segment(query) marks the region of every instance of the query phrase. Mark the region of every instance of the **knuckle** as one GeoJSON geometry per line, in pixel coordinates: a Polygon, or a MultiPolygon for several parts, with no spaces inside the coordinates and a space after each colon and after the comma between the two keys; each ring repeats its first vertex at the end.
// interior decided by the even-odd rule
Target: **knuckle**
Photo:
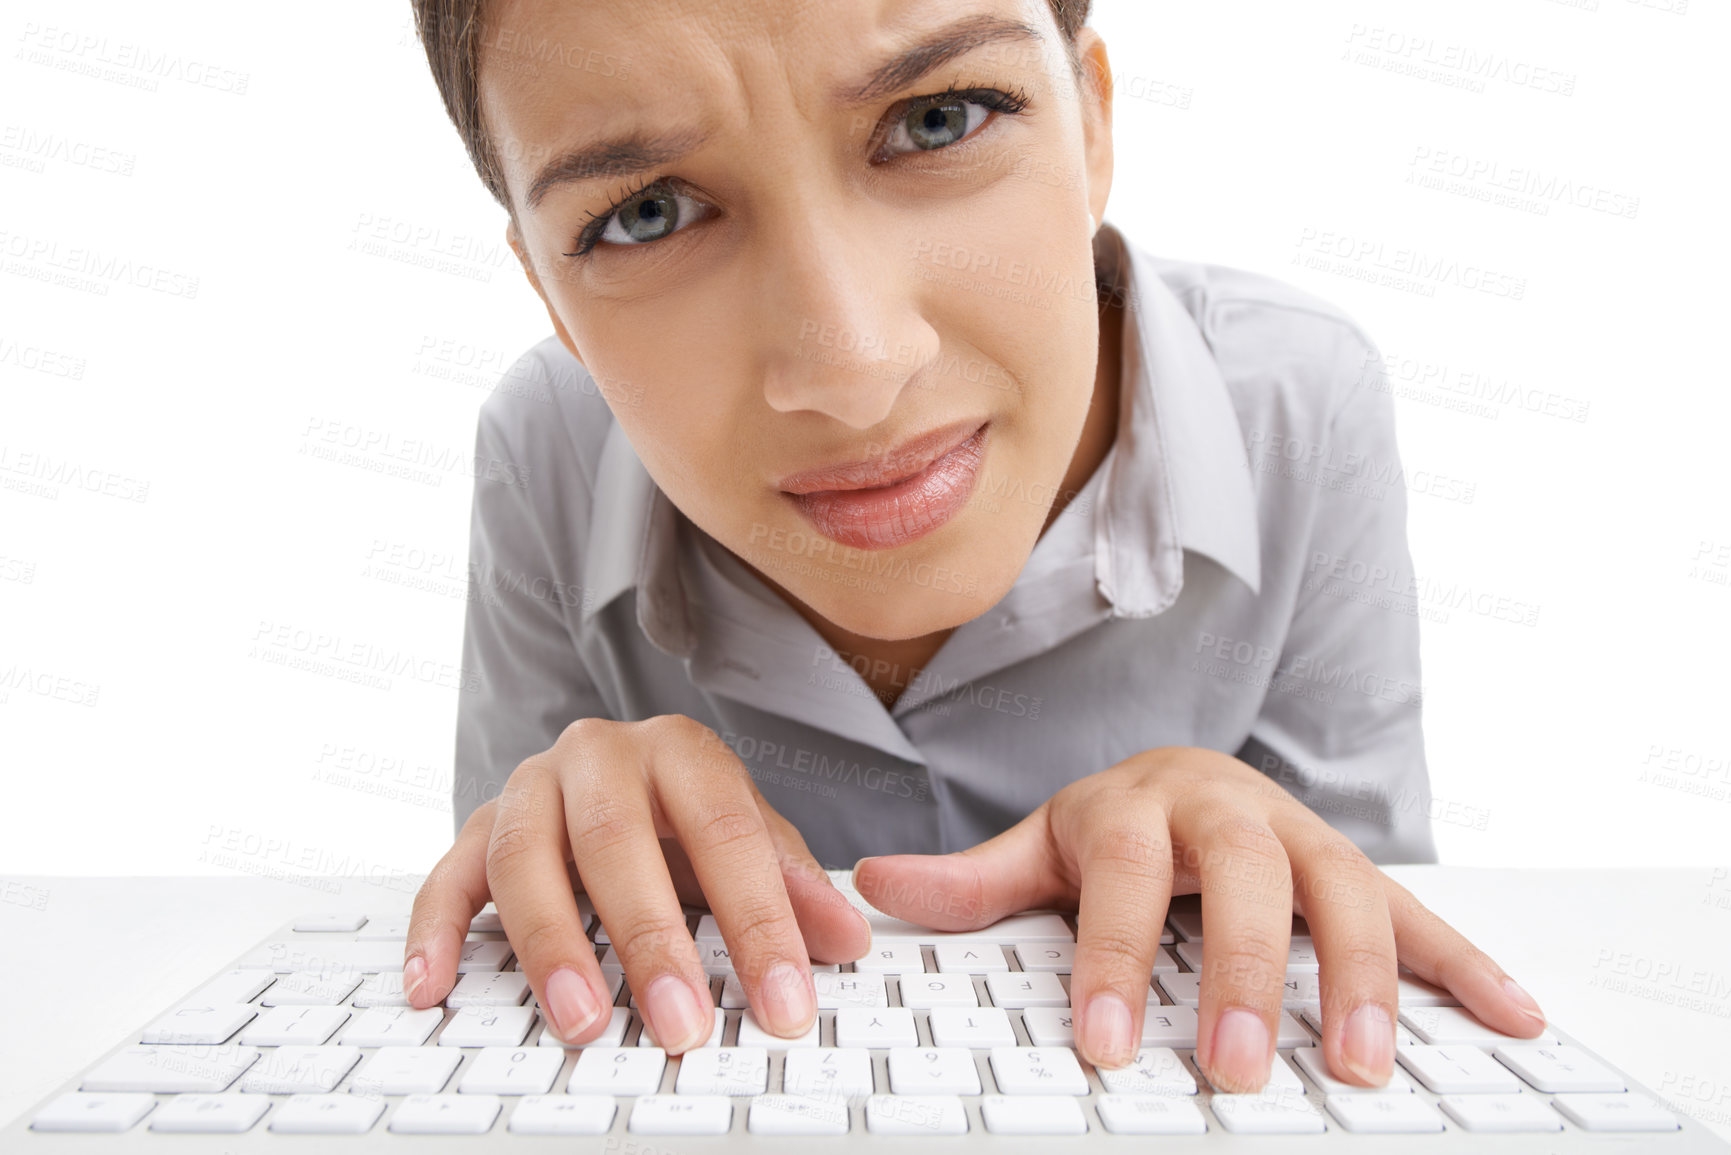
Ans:
{"type": "Polygon", "coordinates": [[[521,871],[528,857],[537,847],[537,841],[531,828],[521,821],[505,820],[495,825],[487,849],[485,866],[490,885],[499,880],[508,880],[521,871]]]}
{"type": "Polygon", "coordinates": [[[717,806],[698,816],[691,836],[694,850],[698,853],[713,856],[735,853],[745,855],[757,848],[764,829],[761,819],[755,812],[732,806],[717,806]]]}
{"type": "Polygon", "coordinates": [[[1170,848],[1164,841],[1145,827],[1127,823],[1115,823],[1099,831],[1089,843],[1089,858],[1095,862],[1126,866],[1139,871],[1150,872],[1160,868],[1170,869],[1170,848]]]}
{"type": "Polygon", "coordinates": [[[561,926],[557,920],[538,915],[530,918],[520,926],[517,933],[509,936],[514,952],[533,967],[538,965],[536,960],[559,960],[567,953],[571,937],[569,930],[561,926]]]}
{"type": "Polygon", "coordinates": [[[585,745],[604,737],[610,727],[616,724],[609,719],[590,716],[573,720],[564,727],[554,745],[553,749],[585,745]]]}
{"type": "Polygon", "coordinates": [[[653,967],[672,962],[677,954],[688,953],[686,946],[690,941],[684,923],[649,916],[629,920],[619,933],[610,932],[614,945],[627,968],[653,967]]]}
{"type": "Polygon", "coordinates": [[[580,846],[582,854],[586,857],[605,852],[626,842],[640,829],[642,815],[613,797],[593,796],[574,808],[569,817],[570,830],[576,846],[580,846]]]}
{"type": "Polygon", "coordinates": [[[759,901],[748,906],[734,915],[731,921],[731,930],[727,938],[736,969],[744,976],[755,966],[765,967],[782,960],[788,936],[797,929],[789,914],[770,901],[759,901]]]}

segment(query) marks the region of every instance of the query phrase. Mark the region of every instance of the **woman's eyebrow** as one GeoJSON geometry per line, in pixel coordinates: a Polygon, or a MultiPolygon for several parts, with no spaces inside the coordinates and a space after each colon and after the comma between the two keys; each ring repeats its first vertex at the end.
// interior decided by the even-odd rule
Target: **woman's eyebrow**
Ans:
{"type": "MultiPolygon", "coordinates": [[[[563,184],[626,179],[675,162],[705,144],[712,131],[683,128],[650,134],[637,129],[586,143],[557,154],[535,174],[526,194],[526,206],[533,211],[552,189],[563,184]]],[[[832,89],[832,98],[839,107],[850,108],[872,103],[911,84],[952,59],[991,44],[1014,41],[1044,44],[1046,39],[1038,29],[1027,23],[989,14],[977,14],[950,23],[899,52],[873,70],[866,80],[832,89]]]]}

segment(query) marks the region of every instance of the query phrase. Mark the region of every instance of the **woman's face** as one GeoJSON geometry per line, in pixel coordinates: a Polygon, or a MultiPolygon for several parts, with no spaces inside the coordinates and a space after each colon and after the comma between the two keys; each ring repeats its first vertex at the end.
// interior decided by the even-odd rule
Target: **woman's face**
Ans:
{"type": "MultiPolygon", "coordinates": [[[[853,0],[849,2],[637,0],[630,5],[544,0],[499,0],[488,7],[479,74],[483,112],[502,161],[515,218],[510,237],[568,348],[587,368],[652,478],[691,520],[777,586],[846,632],[894,640],[931,634],[977,617],[1004,595],[1024,565],[1075,453],[1094,390],[1100,331],[1091,240],[1111,182],[1109,100],[1074,80],[1047,0],[853,0]],[[949,35],[960,42],[903,55],[949,35]]],[[[1085,28],[1077,50],[1105,61],[1096,33],[1085,28]]]]}

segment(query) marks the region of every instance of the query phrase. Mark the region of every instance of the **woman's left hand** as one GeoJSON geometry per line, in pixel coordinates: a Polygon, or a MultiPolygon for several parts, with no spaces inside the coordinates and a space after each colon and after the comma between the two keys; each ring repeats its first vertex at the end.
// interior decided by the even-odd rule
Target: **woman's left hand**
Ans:
{"type": "Polygon", "coordinates": [[[888,914],[946,931],[976,930],[1027,908],[1062,907],[1077,911],[1078,939],[1070,992],[1079,1051],[1099,1067],[1118,1067],[1135,1060],[1156,951],[1172,895],[1201,892],[1206,944],[1195,1060],[1212,1085],[1223,1091],[1258,1091],[1269,1077],[1285,981],[1292,912],[1306,917],[1320,965],[1322,1048],[1329,1071],[1345,1083],[1384,1086],[1394,1066],[1397,962],[1452,993],[1468,1011],[1497,1031],[1529,1039],[1545,1024],[1537,1005],[1493,961],[1370,862],[1355,845],[1275,782],[1232,756],[1201,748],[1163,746],[1070,784],[1005,833],[967,850],[947,855],[893,855],[864,859],[855,867],[854,884],[862,896],[888,914]]]}

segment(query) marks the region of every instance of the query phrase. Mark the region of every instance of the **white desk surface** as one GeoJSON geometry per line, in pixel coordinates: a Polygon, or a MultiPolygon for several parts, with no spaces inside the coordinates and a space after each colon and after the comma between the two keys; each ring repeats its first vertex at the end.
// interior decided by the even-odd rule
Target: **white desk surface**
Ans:
{"type": "MultiPolygon", "coordinates": [[[[1649,870],[1512,870],[1438,866],[1387,867],[1388,873],[1502,964],[1536,999],[1557,1025],[1723,1137],[1731,1140],[1731,870],[1710,868],[1649,870]]],[[[6,1124],[290,917],[315,910],[407,912],[418,880],[399,876],[375,885],[362,879],[172,878],[9,877],[0,880],[0,1006],[6,1039],[0,1054],[0,1127],[6,1124]]]]}

